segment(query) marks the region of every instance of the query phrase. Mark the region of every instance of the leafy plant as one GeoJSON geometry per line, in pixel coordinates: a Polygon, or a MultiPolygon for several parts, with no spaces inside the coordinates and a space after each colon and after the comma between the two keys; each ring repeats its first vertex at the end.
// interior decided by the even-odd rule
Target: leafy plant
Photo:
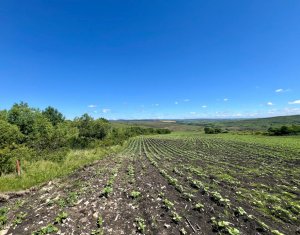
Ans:
{"type": "Polygon", "coordinates": [[[199,211],[203,211],[204,209],[204,205],[201,203],[197,203],[195,206],[195,210],[199,211]]]}
{"type": "Polygon", "coordinates": [[[187,233],[185,229],[183,228],[181,229],[180,230],[180,234],[185,235],[187,235],[187,233]]]}
{"type": "Polygon", "coordinates": [[[297,220],[297,217],[293,216],[291,212],[279,206],[274,206],[271,210],[272,214],[278,218],[279,218],[284,221],[286,222],[295,221],[297,220]]]}
{"type": "Polygon", "coordinates": [[[136,199],[140,197],[141,196],[141,192],[136,191],[132,191],[130,195],[132,197],[130,198],[136,199]]]}
{"type": "Polygon", "coordinates": [[[163,200],[164,206],[169,210],[170,210],[174,207],[174,203],[173,203],[169,200],[167,198],[163,200]]]}
{"type": "Polygon", "coordinates": [[[240,235],[240,231],[232,226],[232,223],[231,223],[227,221],[217,221],[217,220],[214,216],[213,218],[212,216],[211,221],[213,224],[214,229],[217,231],[224,231],[231,235],[240,235]]]}
{"type": "Polygon", "coordinates": [[[37,231],[33,232],[32,235],[44,235],[53,233],[58,232],[58,228],[51,224],[50,224],[46,226],[37,231]]]}
{"type": "Polygon", "coordinates": [[[144,234],[145,232],[146,227],[145,220],[143,218],[139,217],[135,219],[135,223],[136,221],[138,231],[144,234]]]}
{"type": "Polygon", "coordinates": [[[59,213],[57,217],[55,219],[55,223],[58,224],[62,224],[63,223],[66,218],[67,220],[68,214],[66,212],[63,212],[59,213]]]}
{"type": "Polygon", "coordinates": [[[7,217],[8,208],[4,207],[1,207],[0,210],[0,230],[2,230],[2,229],[7,222],[8,218],[7,217]]]}
{"type": "Polygon", "coordinates": [[[91,235],[103,235],[104,233],[102,226],[103,226],[103,222],[104,222],[101,216],[99,216],[97,220],[97,227],[99,227],[95,230],[92,230],[91,235]]]}
{"type": "Polygon", "coordinates": [[[172,219],[175,223],[179,223],[182,219],[182,217],[177,213],[173,211],[172,214],[172,219]]]}
{"type": "Polygon", "coordinates": [[[113,192],[113,188],[109,186],[106,186],[102,191],[101,196],[104,197],[108,198],[109,194],[113,192]]]}
{"type": "Polygon", "coordinates": [[[23,219],[27,216],[27,213],[21,212],[17,214],[15,219],[13,221],[13,225],[15,226],[22,223],[23,219]]]}
{"type": "Polygon", "coordinates": [[[229,208],[230,204],[230,200],[226,198],[223,198],[221,194],[218,192],[212,192],[211,195],[212,200],[223,206],[228,206],[229,208]]]}
{"type": "Polygon", "coordinates": [[[195,197],[192,193],[186,192],[183,193],[183,198],[184,198],[189,201],[190,201],[195,197]]]}
{"type": "Polygon", "coordinates": [[[238,216],[243,216],[247,215],[246,211],[241,207],[239,207],[235,210],[235,214],[238,216]]]}

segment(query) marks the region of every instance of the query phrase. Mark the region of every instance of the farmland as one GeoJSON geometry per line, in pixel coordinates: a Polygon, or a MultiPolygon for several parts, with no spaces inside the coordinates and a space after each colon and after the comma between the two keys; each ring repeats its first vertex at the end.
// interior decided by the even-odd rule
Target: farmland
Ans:
{"type": "Polygon", "coordinates": [[[72,174],[71,176],[50,182],[24,196],[19,197],[12,195],[8,201],[0,203],[0,231],[5,228],[7,234],[204,234],[276,234],[298,234],[300,222],[300,152],[299,137],[277,137],[223,134],[210,136],[193,133],[175,133],[171,135],[157,136],[141,136],[130,139],[121,153],[109,156],[72,174]]]}

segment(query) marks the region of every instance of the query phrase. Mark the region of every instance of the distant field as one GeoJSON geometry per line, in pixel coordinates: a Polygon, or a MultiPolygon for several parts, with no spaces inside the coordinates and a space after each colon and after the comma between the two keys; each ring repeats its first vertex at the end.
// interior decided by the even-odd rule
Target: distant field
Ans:
{"type": "Polygon", "coordinates": [[[119,124],[120,126],[120,124],[132,126],[138,126],[148,128],[166,128],[172,131],[202,131],[203,129],[203,127],[185,124],[183,123],[178,123],[177,121],[155,120],[134,120],[130,121],[116,121],[112,123],[119,124]]]}
{"type": "Polygon", "coordinates": [[[284,125],[300,125],[300,115],[296,115],[292,116],[288,116],[267,118],[251,119],[197,119],[175,120],[132,120],[128,121],[122,120],[114,122],[115,123],[131,125],[135,125],[144,127],[161,128],[167,128],[173,131],[196,131],[203,130],[204,127],[209,126],[218,127],[229,130],[234,131],[265,131],[271,127],[280,127],[284,125]]]}
{"type": "Polygon", "coordinates": [[[266,130],[270,127],[280,127],[284,125],[300,125],[300,115],[293,115],[295,116],[291,116],[273,117],[269,118],[247,119],[242,119],[220,120],[216,120],[218,119],[212,120],[200,120],[202,119],[196,120],[198,119],[192,120],[180,120],[176,123],[180,124],[198,126],[214,126],[231,130],[251,130],[255,131],[260,130],[266,130]]]}

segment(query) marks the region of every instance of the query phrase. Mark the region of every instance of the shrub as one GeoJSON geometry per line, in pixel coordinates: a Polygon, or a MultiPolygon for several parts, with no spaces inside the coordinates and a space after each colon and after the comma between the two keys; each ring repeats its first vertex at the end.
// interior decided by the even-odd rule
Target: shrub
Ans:
{"type": "Polygon", "coordinates": [[[35,158],[35,152],[27,147],[22,145],[14,145],[9,148],[7,147],[3,149],[0,149],[0,175],[14,172],[15,170],[15,164],[16,160],[30,160],[35,158]]]}

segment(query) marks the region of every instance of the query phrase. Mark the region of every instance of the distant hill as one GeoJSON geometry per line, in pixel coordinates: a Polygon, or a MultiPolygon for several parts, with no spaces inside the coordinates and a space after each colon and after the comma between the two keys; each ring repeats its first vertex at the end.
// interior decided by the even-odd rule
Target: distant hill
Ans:
{"type": "Polygon", "coordinates": [[[178,120],[174,119],[162,120],[150,120],[152,119],[144,120],[119,120],[114,122],[123,124],[140,126],[144,127],[163,128],[167,128],[174,131],[199,131],[208,126],[224,128],[230,130],[266,130],[270,127],[280,127],[283,125],[300,125],[300,115],[294,115],[292,116],[283,116],[266,118],[246,119],[184,119],[178,120]]]}
{"type": "Polygon", "coordinates": [[[241,130],[265,130],[272,126],[273,127],[279,127],[283,125],[300,125],[300,115],[294,115],[292,116],[283,116],[266,118],[248,119],[241,119],[219,120],[186,120],[178,121],[178,123],[189,125],[204,126],[202,127],[209,126],[215,126],[223,128],[241,130]]]}

